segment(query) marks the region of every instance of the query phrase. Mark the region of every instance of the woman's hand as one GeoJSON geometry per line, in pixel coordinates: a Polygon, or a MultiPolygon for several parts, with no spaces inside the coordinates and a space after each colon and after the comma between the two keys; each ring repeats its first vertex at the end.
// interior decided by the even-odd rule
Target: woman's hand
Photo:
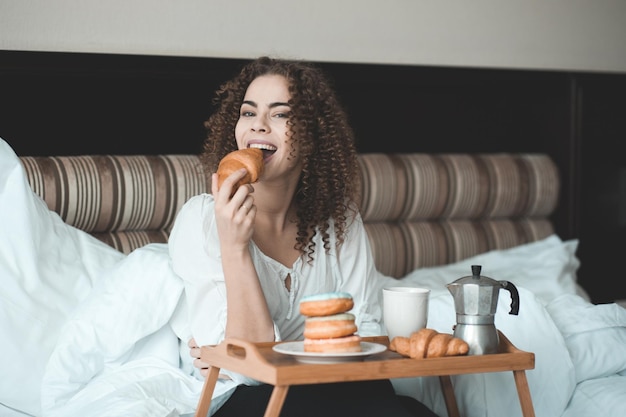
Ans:
{"type": "Polygon", "coordinates": [[[190,349],[190,357],[194,358],[193,363],[194,367],[199,369],[202,376],[206,378],[208,374],[209,363],[204,362],[200,359],[201,353],[201,349],[197,344],[194,338],[191,338],[188,342],[188,346],[190,349]]]}
{"type": "Polygon", "coordinates": [[[249,184],[240,186],[231,199],[230,194],[233,186],[246,172],[245,168],[234,172],[226,178],[218,190],[216,173],[212,176],[212,191],[214,195],[214,203],[215,221],[220,243],[221,259],[226,290],[227,317],[224,336],[256,341],[269,341],[275,338],[273,323],[252,257],[250,246],[254,233],[254,225],[257,211],[252,194],[254,187],[249,184]]]}
{"type": "Polygon", "coordinates": [[[254,204],[254,198],[251,194],[254,190],[253,186],[249,184],[239,187],[231,199],[230,197],[232,188],[240,178],[246,175],[246,169],[240,169],[232,174],[225,180],[220,189],[217,186],[217,174],[213,174],[212,181],[212,191],[215,201],[215,213],[219,237],[223,249],[228,248],[231,250],[248,250],[248,244],[253,235],[253,227],[256,214],[256,207],[254,204]]]}

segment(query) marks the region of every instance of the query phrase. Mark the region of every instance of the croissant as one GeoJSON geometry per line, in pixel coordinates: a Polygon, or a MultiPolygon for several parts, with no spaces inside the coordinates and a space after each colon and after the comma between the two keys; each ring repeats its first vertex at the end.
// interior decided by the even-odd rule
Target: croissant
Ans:
{"type": "Polygon", "coordinates": [[[411,334],[409,338],[398,336],[393,338],[389,346],[390,350],[395,351],[401,355],[413,358],[430,358],[448,356],[466,355],[469,351],[469,345],[463,340],[447,333],[440,333],[433,329],[425,328],[411,334]]]}
{"type": "Polygon", "coordinates": [[[233,186],[233,195],[240,185],[257,182],[264,169],[263,157],[263,153],[260,149],[252,148],[244,148],[229,153],[223,157],[218,166],[217,172],[218,176],[218,188],[222,186],[223,181],[231,174],[235,171],[242,168],[246,168],[247,174],[233,186]]]}

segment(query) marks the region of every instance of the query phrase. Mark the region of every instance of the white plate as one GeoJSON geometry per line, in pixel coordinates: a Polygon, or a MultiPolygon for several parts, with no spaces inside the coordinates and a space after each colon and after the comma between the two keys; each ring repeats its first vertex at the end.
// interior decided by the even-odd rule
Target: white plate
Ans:
{"type": "Polygon", "coordinates": [[[277,344],[273,346],[273,350],[279,353],[293,356],[298,361],[303,363],[322,364],[327,364],[356,361],[360,361],[367,357],[387,350],[386,346],[381,344],[368,342],[361,342],[361,352],[329,353],[305,352],[302,340],[293,342],[286,342],[277,344]]]}

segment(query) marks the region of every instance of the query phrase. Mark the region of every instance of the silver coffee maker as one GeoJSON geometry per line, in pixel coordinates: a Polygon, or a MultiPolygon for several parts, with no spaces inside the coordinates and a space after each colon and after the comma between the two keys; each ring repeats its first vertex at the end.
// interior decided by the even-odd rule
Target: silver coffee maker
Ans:
{"type": "Polygon", "coordinates": [[[481,275],[481,265],[471,265],[472,275],[463,277],[446,285],[454,299],[457,323],[454,327],[454,336],[464,340],[470,345],[469,355],[477,355],[498,353],[499,338],[494,321],[498,302],[499,290],[504,289],[510,292],[512,300],[510,314],[517,315],[519,310],[519,296],[517,288],[510,281],[498,281],[481,275]]]}

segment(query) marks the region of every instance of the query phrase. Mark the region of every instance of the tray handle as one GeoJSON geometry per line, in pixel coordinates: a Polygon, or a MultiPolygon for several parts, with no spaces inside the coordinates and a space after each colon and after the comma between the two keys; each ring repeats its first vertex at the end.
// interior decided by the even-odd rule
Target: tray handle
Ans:
{"type": "Polygon", "coordinates": [[[221,350],[224,355],[236,360],[268,363],[266,359],[262,356],[254,343],[236,338],[225,338],[217,347],[217,349],[221,350]]]}

